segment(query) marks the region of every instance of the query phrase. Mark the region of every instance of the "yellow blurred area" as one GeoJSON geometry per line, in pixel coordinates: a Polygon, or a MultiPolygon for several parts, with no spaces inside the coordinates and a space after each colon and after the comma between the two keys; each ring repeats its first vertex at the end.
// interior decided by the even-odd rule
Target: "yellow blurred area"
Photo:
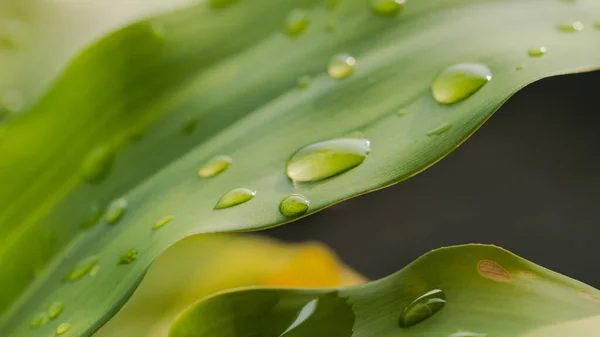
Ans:
{"type": "Polygon", "coordinates": [[[180,311],[189,305],[204,297],[223,290],[248,286],[295,287],[305,288],[316,287],[325,288],[351,285],[365,282],[364,278],[343,264],[330,249],[319,243],[288,244],[255,235],[229,235],[211,234],[191,237],[180,242],[165,252],[152,266],[137,290],[119,313],[93,336],[96,337],[144,336],[153,337],[162,337],[167,336],[170,325],[180,311]]]}

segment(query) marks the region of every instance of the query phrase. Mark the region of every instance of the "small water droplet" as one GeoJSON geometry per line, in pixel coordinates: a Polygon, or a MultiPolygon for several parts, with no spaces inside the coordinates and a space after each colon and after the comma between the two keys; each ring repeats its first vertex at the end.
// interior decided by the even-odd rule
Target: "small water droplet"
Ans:
{"type": "Polygon", "coordinates": [[[202,178],[207,178],[215,176],[223,172],[230,166],[232,162],[232,158],[228,156],[216,156],[200,167],[198,171],[198,175],[202,178]]]}
{"type": "Polygon", "coordinates": [[[576,22],[569,23],[565,23],[557,25],[557,29],[564,32],[577,32],[581,31],[585,28],[584,27],[583,23],[579,21],[574,21],[576,22]]]}
{"type": "Polygon", "coordinates": [[[371,5],[372,10],[377,14],[383,16],[392,16],[396,15],[402,11],[405,5],[406,1],[404,0],[372,0],[371,5]]]}
{"type": "Polygon", "coordinates": [[[450,335],[447,337],[487,337],[487,334],[485,333],[479,333],[464,331],[460,331],[462,332],[457,332],[450,335]]]}
{"type": "Polygon", "coordinates": [[[6,110],[12,113],[17,113],[22,111],[25,106],[25,99],[20,91],[16,90],[9,90],[3,94],[1,98],[0,103],[6,110]]]}
{"type": "Polygon", "coordinates": [[[287,175],[292,181],[299,182],[309,182],[321,180],[343,173],[361,164],[366,158],[370,152],[370,142],[368,139],[350,138],[339,138],[315,143],[304,147],[294,153],[287,163],[286,168],[287,175]]]}
{"type": "Polygon", "coordinates": [[[516,70],[520,70],[519,71],[524,69],[525,67],[522,65],[518,65],[516,68],[516,70]]]}
{"type": "Polygon", "coordinates": [[[91,256],[76,264],[64,277],[64,281],[74,281],[79,279],[86,275],[94,266],[98,263],[99,259],[97,256],[91,256]]]}
{"type": "Polygon", "coordinates": [[[401,109],[397,111],[396,114],[401,117],[406,115],[407,113],[408,112],[404,109],[401,109]]]}
{"type": "Polygon", "coordinates": [[[156,230],[161,228],[172,221],[174,217],[172,216],[167,216],[159,220],[152,226],[152,230],[156,230]]]}
{"type": "Polygon", "coordinates": [[[216,204],[213,209],[217,210],[232,207],[244,203],[252,199],[256,195],[255,191],[245,188],[236,188],[222,195],[216,204]]]}
{"type": "Polygon", "coordinates": [[[308,12],[305,10],[299,9],[295,9],[290,12],[285,20],[284,25],[284,29],[287,35],[291,37],[296,37],[300,35],[305,31],[308,26],[310,22],[308,12]]]}
{"type": "Polygon", "coordinates": [[[89,274],[92,278],[93,277],[97,275],[100,269],[100,266],[99,265],[95,265],[90,269],[89,274]]]}
{"type": "Polygon", "coordinates": [[[210,7],[215,8],[223,8],[228,7],[238,2],[240,0],[208,0],[210,7]]]}
{"type": "Polygon", "coordinates": [[[97,205],[93,205],[90,209],[89,216],[87,219],[80,224],[80,228],[85,229],[89,229],[93,228],[96,224],[98,224],[100,220],[102,217],[103,212],[101,208],[97,205]]]}
{"type": "Polygon", "coordinates": [[[425,320],[429,318],[443,308],[446,302],[446,298],[444,292],[438,289],[436,289],[422,295],[413,301],[402,311],[399,322],[399,326],[407,328],[425,320]]]}
{"type": "Polygon", "coordinates": [[[68,323],[61,323],[56,329],[56,335],[61,335],[67,332],[71,327],[72,326],[68,323]]]}
{"type": "Polygon", "coordinates": [[[449,67],[444,70],[437,76],[432,85],[432,90],[433,96],[437,102],[444,104],[452,104],[464,100],[479,90],[492,79],[491,70],[486,66],[482,64],[472,63],[461,63],[449,67]]]}
{"type": "Polygon", "coordinates": [[[191,118],[187,120],[183,127],[183,132],[186,134],[191,134],[196,130],[198,122],[198,119],[196,118],[191,118]]]}
{"type": "Polygon", "coordinates": [[[453,125],[449,123],[445,123],[427,132],[426,133],[427,136],[437,136],[442,134],[449,130],[452,126],[453,125]]]}
{"type": "Polygon", "coordinates": [[[281,214],[286,217],[297,217],[302,215],[306,213],[309,208],[310,203],[307,199],[300,195],[294,194],[284,198],[281,202],[279,208],[281,214]]]}
{"type": "Polygon", "coordinates": [[[536,47],[538,48],[533,48],[528,50],[528,55],[531,57],[540,57],[544,55],[547,51],[548,50],[544,47],[536,47]]]}
{"type": "Polygon", "coordinates": [[[113,164],[115,156],[113,149],[110,146],[102,145],[94,148],[84,158],[80,168],[80,174],[85,181],[92,183],[98,183],[105,179],[109,172],[113,164]]]}
{"type": "Polygon", "coordinates": [[[46,312],[42,312],[37,314],[31,319],[30,326],[33,328],[46,324],[49,320],[48,316],[47,316],[46,312]]]}
{"type": "Polygon", "coordinates": [[[58,317],[62,312],[64,308],[64,304],[60,302],[53,302],[49,307],[47,311],[48,316],[50,319],[54,319],[58,317]]]}
{"type": "Polygon", "coordinates": [[[129,264],[133,263],[136,260],[139,253],[136,249],[132,248],[121,254],[118,264],[120,265],[129,264]]]}
{"type": "Polygon", "coordinates": [[[105,220],[108,224],[113,225],[117,223],[123,216],[127,209],[127,202],[124,198],[120,198],[113,201],[108,207],[104,217],[105,220]]]}
{"type": "Polygon", "coordinates": [[[313,80],[310,76],[304,75],[305,76],[302,76],[297,80],[297,84],[300,89],[307,89],[311,85],[313,80]]]}
{"type": "Polygon", "coordinates": [[[331,78],[339,80],[346,78],[351,75],[354,71],[356,63],[355,58],[347,54],[341,54],[333,57],[330,61],[328,68],[328,73],[331,78]]]}

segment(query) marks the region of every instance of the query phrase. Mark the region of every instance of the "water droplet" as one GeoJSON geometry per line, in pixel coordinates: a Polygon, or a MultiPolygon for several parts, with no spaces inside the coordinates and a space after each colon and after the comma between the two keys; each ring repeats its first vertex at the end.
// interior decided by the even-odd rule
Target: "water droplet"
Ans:
{"type": "Polygon", "coordinates": [[[302,89],[307,89],[312,83],[313,79],[309,76],[305,75],[300,77],[297,82],[299,88],[302,89]]]}
{"type": "Polygon", "coordinates": [[[547,51],[548,50],[544,47],[540,47],[536,48],[533,48],[528,50],[528,55],[531,57],[540,57],[544,55],[547,51]]]}
{"type": "Polygon", "coordinates": [[[460,64],[452,65],[441,72],[434,81],[432,85],[432,90],[433,96],[437,102],[444,104],[452,104],[464,100],[479,90],[487,83],[491,80],[492,76],[491,71],[488,67],[482,64],[470,63],[462,63],[460,64]]]}
{"type": "Polygon", "coordinates": [[[215,176],[223,172],[230,166],[232,162],[232,158],[228,156],[216,156],[200,167],[198,171],[198,175],[202,178],[207,178],[215,176]]]}
{"type": "Polygon", "coordinates": [[[524,69],[525,67],[522,65],[520,65],[516,67],[516,70],[520,70],[519,71],[524,69]]]}
{"type": "Polygon", "coordinates": [[[407,113],[408,112],[404,109],[401,109],[397,111],[396,114],[401,117],[406,115],[407,113]]]}
{"type": "Polygon", "coordinates": [[[396,15],[402,11],[405,5],[406,1],[404,0],[372,0],[371,5],[373,11],[379,15],[386,16],[392,16],[396,15]]]}
{"type": "Polygon", "coordinates": [[[457,332],[450,335],[447,337],[487,337],[487,334],[485,333],[479,333],[464,331],[460,331],[462,332],[457,332]]]}
{"type": "Polygon", "coordinates": [[[341,54],[333,57],[330,61],[328,68],[328,73],[331,78],[339,80],[346,78],[352,74],[355,68],[356,62],[355,58],[349,55],[345,54],[341,54]]]}
{"type": "Polygon", "coordinates": [[[25,106],[25,99],[20,91],[16,90],[9,90],[2,95],[0,102],[3,107],[7,110],[12,113],[17,113],[23,110],[25,106]]]}
{"type": "Polygon", "coordinates": [[[581,31],[585,28],[584,27],[583,23],[579,21],[576,21],[571,23],[565,24],[567,23],[559,24],[557,27],[558,30],[565,32],[576,32],[581,31]]]}
{"type": "Polygon", "coordinates": [[[215,8],[223,8],[228,7],[238,2],[240,0],[208,0],[210,7],[215,8]]]}
{"type": "Polygon", "coordinates": [[[60,302],[53,302],[49,307],[47,311],[48,316],[50,319],[54,319],[58,317],[62,312],[64,308],[64,304],[60,302]]]}
{"type": "Polygon", "coordinates": [[[152,230],[156,230],[161,228],[173,220],[174,217],[172,216],[167,216],[159,220],[152,226],[152,230]]]}
{"type": "Polygon", "coordinates": [[[139,253],[136,249],[132,248],[121,254],[118,264],[120,265],[129,264],[133,263],[136,260],[139,253]]]}
{"type": "Polygon", "coordinates": [[[95,265],[90,269],[89,274],[92,278],[93,277],[97,275],[100,269],[100,266],[99,265],[95,265]]]}
{"type": "Polygon", "coordinates": [[[246,188],[236,188],[222,195],[214,207],[215,210],[220,209],[232,207],[246,202],[252,199],[256,194],[256,192],[246,188]]]}
{"type": "Polygon", "coordinates": [[[488,279],[499,282],[505,282],[507,283],[512,281],[510,274],[501,266],[494,261],[486,260],[480,260],[477,265],[477,269],[480,275],[488,279]]]}
{"type": "Polygon", "coordinates": [[[198,123],[198,119],[196,118],[189,118],[185,124],[184,123],[183,132],[186,134],[192,134],[196,129],[198,123]]]}
{"type": "Polygon", "coordinates": [[[46,324],[49,320],[48,316],[47,316],[46,312],[42,312],[37,314],[31,319],[30,326],[33,328],[46,324]]]}
{"type": "Polygon", "coordinates": [[[124,198],[120,198],[113,201],[108,207],[104,217],[105,220],[108,224],[113,225],[117,223],[123,216],[127,209],[127,202],[124,198]]]}
{"type": "Polygon", "coordinates": [[[452,126],[453,125],[449,123],[445,123],[427,132],[426,133],[427,136],[437,136],[442,134],[449,130],[452,126]]]}
{"type": "Polygon", "coordinates": [[[61,323],[56,329],[56,335],[61,335],[68,331],[71,327],[72,326],[68,323],[61,323]]]}
{"type": "Polygon", "coordinates": [[[88,229],[92,228],[97,224],[98,224],[100,220],[102,217],[103,212],[101,208],[97,205],[93,205],[90,209],[89,216],[87,219],[80,224],[80,228],[84,229],[88,229]]]}
{"type": "Polygon", "coordinates": [[[284,198],[281,202],[279,208],[281,214],[286,217],[297,217],[302,215],[306,213],[310,205],[310,203],[307,199],[300,195],[293,194],[284,198]]]}
{"type": "Polygon", "coordinates": [[[64,281],[74,281],[79,279],[86,275],[94,266],[98,263],[99,259],[97,256],[91,256],[81,261],[72,268],[64,277],[64,281]]]}
{"type": "Polygon", "coordinates": [[[402,311],[399,322],[399,325],[406,328],[414,325],[432,316],[444,307],[446,300],[444,292],[438,289],[435,289],[419,297],[413,301],[402,311]]]}
{"type": "Polygon", "coordinates": [[[310,22],[307,10],[295,9],[289,13],[285,21],[284,25],[284,29],[287,35],[291,37],[296,37],[300,35],[305,31],[308,26],[310,22]]]}
{"type": "Polygon", "coordinates": [[[315,143],[304,147],[294,153],[287,163],[286,168],[287,175],[292,181],[299,182],[308,182],[322,180],[342,173],[354,168],[362,163],[370,152],[370,141],[366,139],[352,138],[339,138],[315,143]]]}
{"type": "Polygon", "coordinates": [[[88,153],[81,164],[80,173],[83,179],[88,182],[93,183],[101,182],[109,173],[114,161],[115,155],[113,150],[110,146],[102,145],[95,148],[88,153]]]}

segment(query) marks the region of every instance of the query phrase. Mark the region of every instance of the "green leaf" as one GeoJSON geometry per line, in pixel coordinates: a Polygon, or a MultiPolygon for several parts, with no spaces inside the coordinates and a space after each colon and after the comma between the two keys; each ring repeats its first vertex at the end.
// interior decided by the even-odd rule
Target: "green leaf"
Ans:
{"type": "Polygon", "coordinates": [[[207,298],[186,309],[173,324],[169,337],[214,336],[226,337],[245,336],[325,336],[336,337],[359,336],[428,336],[479,337],[484,336],[507,337],[557,337],[561,336],[580,337],[594,336],[600,333],[600,291],[574,280],[546,269],[512,254],[498,247],[482,245],[466,245],[439,249],[423,256],[397,273],[383,279],[365,284],[334,290],[250,289],[227,293],[207,298]],[[438,290],[438,300],[417,306],[411,305],[418,298],[433,290],[438,290]],[[405,326],[407,316],[412,324],[405,326]]]}
{"type": "Polygon", "coordinates": [[[63,322],[70,323],[69,336],[89,336],[112,316],[127,299],[152,261],[171,245],[190,234],[263,229],[292,221],[278,212],[281,200],[292,194],[302,195],[310,204],[307,215],[345,199],[401,181],[428,167],[458,146],[488,118],[496,108],[521,87],[546,76],[594,69],[600,66],[600,32],[591,28],[600,4],[594,0],[583,0],[568,4],[558,1],[541,4],[534,0],[472,1],[450,0],[409,1],[398,16],[378,16],[363,0],[344,0],[332,9],[320,1],[241,1],[215,10],[205,4],[131,25],[95,43],[76,58],[42,99],[24,114],[0,126],[0,178],[0,266],[0,336],[48,336],[63,322]],[[343,161],[334,165],[314,152],[300,152],[301,169],[311,169],[304,159],[328,165],[322,181],[293,183],[286,176],[287,160],[300,149],[321,149],[307,145],[338,138],[360,140],[367,147],[361,156],[342,146],[329,153],[343,161]],[[432,97],[431,86],[438,73],[453,64],[481,64],[491,71],[492,80],[484,84],[476,70],[465,77],[477,83],[457,81],[463,96],[472,96],[451,105],[438,104],[432,97]],[[212,210],[221,196],[237,187],[257,191],[254,198],[234,207],[212,210]],[[282,26],[290,12],[303,7],[310,21],[300,36],[287,37],[282,26]],[[29,322],[57,300],[66,305],[59,318],[32,329],[29,322]],[[219,155],[233,160],[215,176],[200,179],[198,169],[219,155]],[[558,23],[575,18],[585,24],[585,30],[569,34],[555,28],[558,23]],[[87,276],[65,282],[65,275],[96,259],[87,276]],[[115,204],[126,206],[117,218],[101,213],[112,201],[123,198],[115,204]],[[530,58],[527,50],[544,46],[548,50],[542,57],[530,58]],[[297,79],[308,74],[313,79],[309,87],[297,88],[297,79]],[[131,264],[119,264],[123,253],[137,252],[131,264]],[[168,216],[174,219],[156,231],[151,227],[168,216]],[[333,70],[326,67],[333,57],[337,62],[333,70]],[[336,56],[346,54],[342,65],[336,56]]]}

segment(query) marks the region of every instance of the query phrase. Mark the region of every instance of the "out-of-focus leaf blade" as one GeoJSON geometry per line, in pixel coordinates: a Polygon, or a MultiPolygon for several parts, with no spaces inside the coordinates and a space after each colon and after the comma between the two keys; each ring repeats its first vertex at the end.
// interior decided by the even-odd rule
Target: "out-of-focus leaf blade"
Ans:
{"type": "Polygon", "coordinates": [[[532,337],[551,336],[590,337],[600,334],[600,292],[582,283],[546,269],[494,246],[471,245],[439,249],[427,254],[400,271],[386,278],[365,284],[335,290],[251,289],[227,293],[205,299],[186,309],[173,325],[169,337],[214,336],[225,337],[248,336],[328,336],[332,337],[353,336],[439,336],[472,337],[492,336],[503,337],[532,337]],[[432,290],[442,290],[445,296],[445,306],[432,314],[426,307],[420,307],[425,319],[405,328],[399,324],[403,312],[415,299],[432,290]]]}

